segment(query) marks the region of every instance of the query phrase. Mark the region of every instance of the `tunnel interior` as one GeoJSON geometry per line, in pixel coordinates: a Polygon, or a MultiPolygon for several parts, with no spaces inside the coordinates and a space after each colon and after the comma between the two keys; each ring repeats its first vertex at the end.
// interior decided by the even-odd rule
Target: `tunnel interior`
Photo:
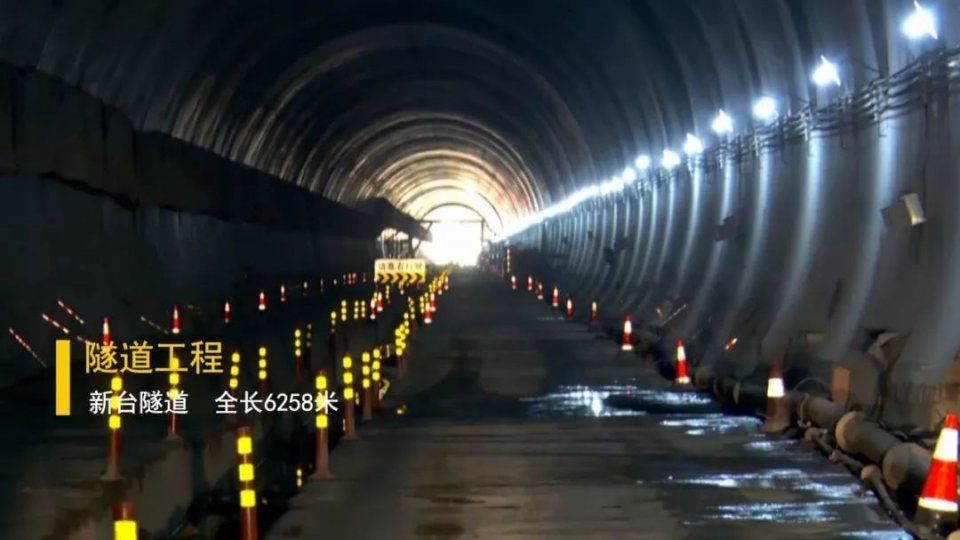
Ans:
{"type": "Polygon", "coordinates": [[[960,51],[960,5],[954,0],[643,0],[575,1],[442,0],[95,2],[40,0],[33,2],[0,1],[0,277],[0,318],[10,337],[0,344],[0,385],[8,387],[49,375],[56,337],[96,338],[100,316],[110,314],[115,333],[136,336],[170,317],[171,305],[210,305],[323,278],[329,284],[359,270],[364,281],[391,244],[402,245],[439,264],[496,266],[502,277],[560,287],[579,307],[596,302],[605,328],[615,334],[627,315],[650,354],[667,354],[682,338],[697,370],[763,380],[772,362],[784,365],[798,383],[844,388],[845,403],[894,426],[933,429],[960,401],[960,217],[960,51]]]}

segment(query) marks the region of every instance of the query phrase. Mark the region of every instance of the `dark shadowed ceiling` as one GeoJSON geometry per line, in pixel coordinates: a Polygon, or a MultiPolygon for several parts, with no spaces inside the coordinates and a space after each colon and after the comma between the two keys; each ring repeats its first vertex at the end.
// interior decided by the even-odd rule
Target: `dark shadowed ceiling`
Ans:
{"type": "MultiPolygon", "coordinates": [[[[912,52],[899,34],[898,22],[912,3],[892,0],[486,0],[196,1],[142,0],[130,1],[3,1],[0,16],[0,56],[9,62],[58,75],[124,110],[140,128],[168,133],[347,203],[379,195],[418,218],[442,204],[466,205],[485,217],[494,228],[562,197],[578,187],[619,171],[641,150],[677,145],[687,131],[707,133],[711,114],[721,106],[744,123],[753,97],[767,91],[798,107],[802,100],[815,100],[807,74],[821,54],[831,54],[860,83],[874,76],[865,65],[887,73],[905,64],[912,52]]],[[[928,4],[956,12],[956,6],[945,0],[928,4]]]]}

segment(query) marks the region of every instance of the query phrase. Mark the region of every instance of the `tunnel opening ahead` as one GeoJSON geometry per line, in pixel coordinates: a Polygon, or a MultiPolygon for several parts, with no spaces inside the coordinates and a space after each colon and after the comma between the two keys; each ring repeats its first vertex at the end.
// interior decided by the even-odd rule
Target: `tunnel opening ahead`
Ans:
{"type": "Polygon", "coordinates": [[[433,209],[424,216],[423,221],[431,232],[431,240],[424,242],[422,249],[423,255],[432,262],[439,265],[451,264],[464,267],[475,266],[484,247],[485,235],[490,235],[486,222],[479,213],[465,206],[448,204],[433,209]]]}
{"type": "MultiPolygon", "coordinates": [[[[201,406],[249,392],[310,394],[323,383],[367,409],[384,393],[389,432],[428,408],[460,421],[489,405],[503,413],[528,398],[593,413],[586,437],[561,453],[585,452],[568,466],[539,452],[561,429],[538,433],[519,461],[496,463],[505,485],[514,470],[551,472],[558,483],[525,478],[538,505],[562,500],[533,492],[600,475],[617,485],[610,501],[564,499],[561,510],[486,500],[495,514],[569,518],[590,502],[604,505],[591,519],[640,530],[630,519],[689,505],[684,483],[673,500],[627,476],[636,448],[650,448],[657,470],[694,450],[703,473],[725,466],[690,443],[735,431],[731,460],[781,443],[738,431],[757,422],[728,419],[725,412],[767,415],[766,398],[775,398],[776,438],[802,435],[830,455],[873,459],[898,497],[914,503],[943,425],[951,448],[960,396],[960,7],[957,0],[256,0],[156,2],[0,0],[0,326],[0,421],[9,429],[0,439],[0,497],[18,501],[0,510],[0,538],[93,538],[112,526],[114,494],[140,506],[140,527],[154,537],[172,537],[185,509],[221,500],[223,512],[200,509],[198,522],[262,506],[266,515],[282,516],[276,489],[296,494],[324,448],[345,433],[345,415],[249,415],[237,420],[250,430],[238,456],[235,425],[201,406]],[[639,404],[609,461],[597,456],[609,398],[634,384],[646,386],[620,404],[666,394],[669,401],[721,399],[706,418],[676,420],[674,404],[639,404]],[[106,389],[195,399],[191,413],[89,414],[87,396],[106,389]],[[184,341],[162,372],[134,373],[123,345],[184,341]],[[65,380],[63,365],[74,370],[70,419],[51,414],[53,383],[65,380]],[[449,289],[450,266],[477,266],[463,273],[463,289],[449,289]],[[76,353],[117,345],[120,354],[92,360],[76,353]],[[889,477],[886,464],[909,461],[909,479],[889,477]],[[635,514],[636,488],[656,505],[635,514]],[[405,400],[400,374],[413,381],[405,400]],[[223,373],[193,371],[217,364],[223,373]]],[[[430,485],[411,490],[433,506],[419,529],[393,529],[372,537],[474,533],[473,524],[445,522],[471,493],[447,493],[458,452],[429,451],[430,485]]],[[[391,442],[385,458],[352,470],[380,471],[420,452],[391,442]]],[[[737,465],[788,487],[796,475],[744,461],[737,465]]],[[[357,483],[359,526],[371,524],[366,487],[357,483]]],[[[377,412],[359,410],[361,429],[376,439],[377,412]]],[[[494,452],[505,444],[484,433],[482,446],[494,452]]],[[[393,468],[386,490],[404,481],[403,470],[393,468]]],[[[541,522],[521,531],[543,533],[541,522]]]]}

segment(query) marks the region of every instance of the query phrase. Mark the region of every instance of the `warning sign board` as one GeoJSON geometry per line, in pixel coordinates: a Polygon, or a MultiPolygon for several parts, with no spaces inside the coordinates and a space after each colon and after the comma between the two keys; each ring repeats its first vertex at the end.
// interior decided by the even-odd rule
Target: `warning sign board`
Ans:
{"type": "Polygon", "coordinates": [[[426,280],[426,261],[422,259],[375,259],[374,278],[376,283],[386,283],[402,285],[418,283],[424,283],[426,280]]]}

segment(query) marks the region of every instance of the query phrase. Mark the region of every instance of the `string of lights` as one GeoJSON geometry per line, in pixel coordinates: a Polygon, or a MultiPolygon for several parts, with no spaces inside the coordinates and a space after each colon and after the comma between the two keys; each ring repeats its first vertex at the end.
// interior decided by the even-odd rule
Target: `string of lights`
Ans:
{"type": "MultiPolygon", "coordinates": [[[[736,124],[734,119],[721,108],[709,123],[718,143],[708,149],[700,136],[688,132],[681,146],[688,167],[722,167],[725,163],[737,162],[792,141],[809,140],[813,135],[827,136],[851,132],[869,123],[876,123],[911,109],[936,94],[955,93],[960,89],[960,48],[937,50],[922,56],[896,73],[875,79],[859,90],[839,97],[822,107],[807,104],[795,113],[781,114],[780,104],[774,96],[762,95],[753,102],[752,113],[756,123],[752,131],[734,135],[736,124]]],[[[591,203],[634,188],[641,196],[657,178],[668,178],[683,161],[681,154],[673,149],[665,148],[656,163],[649,153],[642,153],[619,173],[607,180],[581,189],[560,202],[511,224],[495,241],[503,241],[549,219],[577,208],[591,208],[591,203]]],[[[918,2],[914,2],[914,9],[900,27],[904,35],[911,40],[935,40],[939,38],[934,14],[918,2]]],[[[817,87],[842,86],[841,71],[827,56],[821,54],[819,64],[812,70],[811,80],[817,87]]]]}

